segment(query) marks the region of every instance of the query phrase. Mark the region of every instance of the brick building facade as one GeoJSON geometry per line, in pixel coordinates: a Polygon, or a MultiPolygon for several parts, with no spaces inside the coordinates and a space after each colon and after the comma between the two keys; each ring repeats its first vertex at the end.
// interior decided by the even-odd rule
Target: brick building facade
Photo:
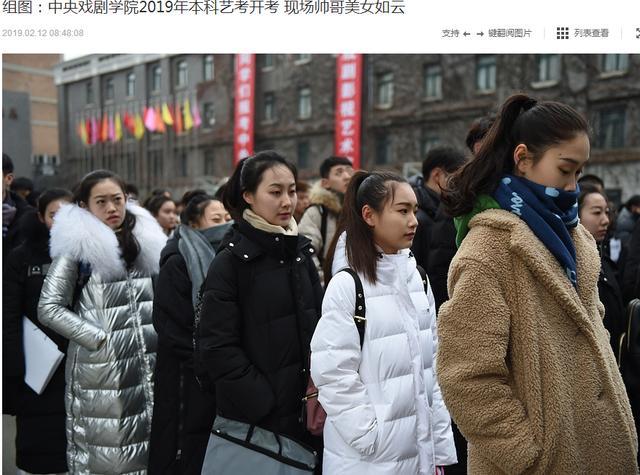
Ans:
{"type": "Polygon", "coordinates": [[[34,177],[36,186],[42,187],[55,180],[55,176],[59,162],[57,98],[53,69],[62,59],[62,55],[50,54],[6,54],[2,56],[3,124],[3,151],[11,156],[14,162],[16,176],[34,177]]]}
{"type": "MultiPolygon", "coordinates": [[[[623,199],[640,189],[640,55],[364,55],[362,122],[362,165],[366,168],[383,168],[409,172],[415,169],[428,149],[441,143],[464,149],[464,138],[471,121],[492,111],[509,95],[522,90],[542,99],[559,100],[570,104],[586,115],[593,127],[592,158],[587,171],[602,175],[609,189],[619,190],[623,199]]],[[[214,187],[232,171],[234,55],[191,54],[185,55],[91,55],[60,64],[55,70],[58,89],[61,151],[69,180],[78,180],[87,170],[109,166],[145,191],[162,185],[180,192],[189,187],[214,187]],[[197,101],[204,125],[187,133],[146,134],[140,142],[130,137],[116,144],[83,145],[75,132],[75,121],[93,111],[123,111],[143,105],[185,100],[197,101]]],[[[321,160],[333,153],[336,55],[268,54],[256,57],[255,149],[275,149],[298,165],[302,178],[314,178],[321,160]]]]}

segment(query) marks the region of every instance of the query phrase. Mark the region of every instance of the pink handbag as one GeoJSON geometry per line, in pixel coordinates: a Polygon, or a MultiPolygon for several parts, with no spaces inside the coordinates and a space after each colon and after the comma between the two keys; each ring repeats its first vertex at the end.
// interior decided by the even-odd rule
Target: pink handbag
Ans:
{"type": "Polygon", "coordinates": [[[308,385],[303,399],[304,404],[302,417],[307,429],[312,435],[317,436],[322,435],[325,422],[327,415],[318,400],[318,390],[310,376],[309,378],[308,385]]]}

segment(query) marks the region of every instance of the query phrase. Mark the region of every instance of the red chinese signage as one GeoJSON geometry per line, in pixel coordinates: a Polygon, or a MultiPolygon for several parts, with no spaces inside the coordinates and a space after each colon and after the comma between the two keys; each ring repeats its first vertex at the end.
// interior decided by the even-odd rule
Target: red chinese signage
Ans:
{"type": "Polygon", "coordinates": [[[234,156],[233,160],[234,166],[240,160],[253,154],[254,150],[254,115],[255,93],[255,54],[237,54],[235,64],[235,110],[234,133],[234,156]]]}
{"type": "Polygon", "coordinates": [[[363,54],[344,54],[337,57],[336,121],[335,126],[335,155],[344,156],[351,160],[355,169],[360,169],[361,135],[362,85],[363,54]]]}

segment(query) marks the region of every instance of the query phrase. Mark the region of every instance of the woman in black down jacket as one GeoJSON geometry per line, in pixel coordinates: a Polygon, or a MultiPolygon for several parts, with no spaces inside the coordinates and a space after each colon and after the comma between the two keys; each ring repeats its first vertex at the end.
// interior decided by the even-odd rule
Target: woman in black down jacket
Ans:
{"type": "Polygon", "coordinates": [[[313,250],[308,239],[298,234],[297,225],[292,216],[297,201],[295,184],[297,176],[295,167],[275,152],[269,151],[259,153],[240,162],[229,181],[222,200],[236,222],[212,264],[205,282],[202,315],[199,328],[198,355],[211,383],[215,383],[217,414],[223,417],[248,423],[298,439],[308,439],[300,419],[302,401],[308,381],[309,345],[321,308],[322,289],[312,260],[313,250]]]}
{"type": "Polygon", "coordinates": [[[194,375],[193,352],[194,301],[217,249],[230,226],[225,219],[226,212],[221,202],[202,192],[194,192],[187,200],[187,205],[182,214],[182,222],[162,252],[153,309],[153,322],[158,335],[158,347],[155,377],[154,404],[150,441],[148,470],[150,474],[174,474],[179,475],[200,474],[204,455],[215,414],[215,395],[203,392],[194,375]]]}
{"type": "Polygon", "coordinates": [[[61,352],[66,352],[67,340],[41,324],[37,317],[37,307],[41,290],[51,259],[49,252],[49,230],[53,222],[53,217],[62,203],[71,201],[72,195],[68,190],[52,189],[41,194],[38,204],[38,211],[32,210],[21,220],[26,241],[9,253],[3,271],[3,412],[16,415],[16,464],[19,469],[31,473],[60,473],[67,472],[64,393],[65,389],[65,360],[61,363],[40,396],[24,382],[25,372],[23,340],[23,315],[27,318],[57,344],[61,352]]]}

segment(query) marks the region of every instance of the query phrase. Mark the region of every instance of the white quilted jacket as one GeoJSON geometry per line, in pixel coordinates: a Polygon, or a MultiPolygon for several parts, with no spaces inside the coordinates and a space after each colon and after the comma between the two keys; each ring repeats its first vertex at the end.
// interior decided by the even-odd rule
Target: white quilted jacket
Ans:
{"type": "MultiPolygon", "coordinates": [[[[407,250],[394,255],[383,254],[378,261],[378,282],[372,286],[361,274],[366,302],[366,327],[364,343],[361,351],[358,332],[353,319],[355,304],[355,285],[352,277],[345,272],[336,273],[327,287],[322,307],[322,315],[311,343],[311,374],[319,390],[319,400],[328,415],[324,430],[324,474],[337,474],[434,474],[436,466],[453,464],[457,461],[449,413],[444,405],[434,371],[437,342],[434,299],[430,287],[426,293],[414,259],[407,250]]],[[[337,262],[344,262],[344,234],[337,251],[337,262]]]]}

